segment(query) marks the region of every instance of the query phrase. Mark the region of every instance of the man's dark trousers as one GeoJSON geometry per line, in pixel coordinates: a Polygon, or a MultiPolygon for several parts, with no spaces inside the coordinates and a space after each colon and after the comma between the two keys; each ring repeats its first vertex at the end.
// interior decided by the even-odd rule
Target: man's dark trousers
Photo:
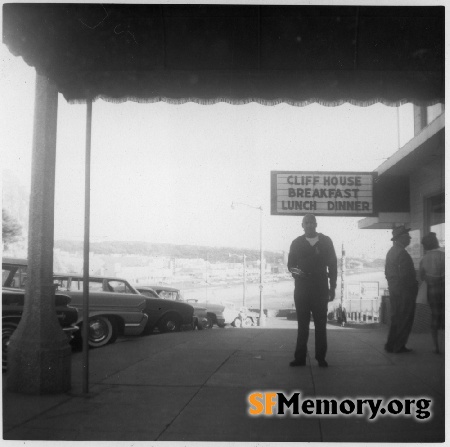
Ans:
{"type": "Polygon", "coordinates": [[[417,289],[412,287],[412,290],[403,290],[397,294],[390,292],[391,324],[389,330],[386,348],[388,351],[397,352],[406,345],[414,322],[416,303],[417,289]]]}
{"type": "Polygon", "coordinates": [[[294,293],[294,300],[296,309],[298,324],[298,329],[297,342],[295,354],[295,360],[300,361],[306,361],[307,345],[309,334],[310,316],[312,312],[315,328],[315,358],[319,361],[325,360],[327,349],[327,338],[326,333],[327,315],[328,293],[328,288],[320,287],[312,281],[309,285],[307,280],[297,284],[294,293]]]}

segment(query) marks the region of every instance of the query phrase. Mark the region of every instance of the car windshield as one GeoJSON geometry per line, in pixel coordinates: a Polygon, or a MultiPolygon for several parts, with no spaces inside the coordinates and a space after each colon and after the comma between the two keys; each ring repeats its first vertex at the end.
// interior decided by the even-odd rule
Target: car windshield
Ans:
{"type": "Polygon", "coordinates": [[[161,298],[174,301],[184,301],[184,300],[180,292],[179,291],[175,291],[159,290],[158,293],[161,298]]]}
{"type": "Polygon", "coordinates": [[[131,285],[129,285],[126,281],[120,280],[106,280],[106,291],[109,291],[117,293],[139,293],[133,289],[131,285]]]}
{"type": "MultiPolygon", "coordinates": [[[[89,278],[89,284],[88,282],[89,291],[96,292],[130,293],[137,294],[138,292],[129,285],[126,281],[114,279],[94,278],[89,278]]],[[[66,277],[55,277],[54,282],[57,285],[59,290],[76,291],[83,291],[83,277],[72,277],[68,276],[66,277]]]]}
{"type": "MultiPolygon", "coordinates": [[[[64,277],[55,279],[55,284],[57,284],[59,289],[70,291],[83,291],[83,278],[75,278],[64,277]]],[[[88,284],[89,286],[89,291],[103,291],[103,281],[100,279],[90,279],[88,284]]]]}
{"type": "Polygon", "coordinates": [[[2,264],[2,286],[11,288],[24,289],[26,281],[26,266],[11,265],[7,264],[2,264]]]}
{"type": "Polygon", "coordinates": [[[138,290],[140,294],[147,296],[151,298],[160,298],[160,297],[156,292],[156,291],[148,289],[140,289],[138,290]]]}
{"type": "MultiPolygon", "coordinates": [[[[138,292],[126,281],[119,279],[89,278],[89,291],[94,292],[103,292],[126,293],[132,293],[137,294],[138,292]]],[[[54,284],[58,286],[58,290],[66,290],[72,292],[83,291],[83,278],[76,276],[56,276],[54,279],[54,284]]]]}

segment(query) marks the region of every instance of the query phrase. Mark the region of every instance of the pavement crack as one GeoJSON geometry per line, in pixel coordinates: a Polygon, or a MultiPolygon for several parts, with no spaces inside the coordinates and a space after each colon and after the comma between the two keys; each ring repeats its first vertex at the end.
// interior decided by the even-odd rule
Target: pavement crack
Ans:
{"type": "MultiPolygon", "coordinates": [[[[315,385],[313,370],[311,362],[311,358],[308,352],[307,354],[307,358],[309,358],[309,370],[311,378],[312,383],[313,391],[314,396],[317,397],[316,384],[315,385]]],[[[320,442],[323,442],[323,433],[321,420],[322,419],[318,418],[319,431],[320,437],[320,442]]]]}
{"type": "Polygon", "coordinates": [[[167,430],[171,426],[184,410],[194,399],[200,392],[213,375],[226,363],[227,363],[229,359],[237,353],[240,349],[236,349],[225,358],[218,366],[205,380],[198,388],[196,392],[192,396],[169,423],[165,427],[159,434],[155,439],[155,441],[159,441],[161,437],[167,430]]]}
{"type": "Polygon", "coordinates": [[[5,435],[10,432],[17,428],[25,425],[31,421],[37,419],[55,409],[59,407],[73,399],[73,397],[72,396],[68,396],[68,398],[62,401],[35,415],[12,426],[7,429],[4,428],[3,439],[5,439],[5,435]]]}

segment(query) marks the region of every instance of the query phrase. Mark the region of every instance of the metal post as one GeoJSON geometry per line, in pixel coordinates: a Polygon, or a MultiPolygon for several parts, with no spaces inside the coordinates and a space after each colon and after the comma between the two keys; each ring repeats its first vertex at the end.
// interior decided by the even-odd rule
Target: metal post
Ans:
{"type": "Polygon", "coordinates": [[[260,307],[259,326],[265,326],[266,320],[264,312],[264,308],[263,285],[263,210],[262,206],[257,207],[249,205],[245,203],[236,202],[232,202],[231,206],[233,209],[238,205],[240,205],[259,210],[260,212],[260,283],[259,287],[260,291],[260,307]]]}
{"type": "Polygon", "coordinates": [[[206,260],[206,275],[205,279],[206,285],[206,304],[208,301],[208,271],[209,257],[209,253],[207,253],[206,260]]]}
{"type": "Polygon", "coordinates": [[[344,303],[345,284],[344,280],[345,266],[345,253],[344,244],[342,244],[341,259],[341,307],[343,307],[344,303]]]}
{"type": "Polygon", "coordinates": [[[262,224],[263,220],[263,209],[261,205],[260,210],[260,313],[259,326],[266,326],[266,320],[264,312],[264,308],[263,285],[263,228],[262,224]]]}
{"type": "Polygon", "coordinates": [[[86,127],[85,171],[85,208],[84,231],[84,251],[83,274],[83,324],[82,328],[83,348],[83,364],[82,391],[87,394],[89,391],[89,346],[88,342],[89,334],[89,249],[90,227],[90,172],[91,150],[92,107],[92,100],[88,99],[87,104],[86,127]]]}
{"type": "Polygon", "coordinates": [[[246,257],[244,253],[243,258],[243,307],[246,307],[246,257]]]}

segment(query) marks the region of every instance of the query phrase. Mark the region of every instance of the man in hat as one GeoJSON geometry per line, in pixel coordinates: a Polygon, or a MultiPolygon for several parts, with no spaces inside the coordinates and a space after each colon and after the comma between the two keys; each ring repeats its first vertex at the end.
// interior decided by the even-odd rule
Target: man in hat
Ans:
{"type": "Polygon", "coordinates": [[[410,243],[411,239],[409,232],[411,230],[402,225],[392,229],[392,237],[393,245],[387,253],[385,267],[385,275],[387,280],[390,295],[391,313],[391,323],[385,348],[386,352],[399,353],[411,352],[406,346],[412,327],[414,319],[416,298],[418,290],[418,283],[414,266],[411,256],[405,249],[410,243]]]}
{"type": "Polygon", "coordinates": [[[290,366],[306,366],[307,345],[311,313],[314,319],[315,333],[315,357],[320,367],[327,367],[328,363],[325,359],[327,348],[326,326],[327,320],[327,303],[334,300],[337,276],[337,259],[332,241],[328,236],[316,232],[317,223],[314,214],[306,214],[301,222],[305,234],[292,241],[288,258],[288,268],[295,280],[294,300],[296,309],[298,324],[297,342],[294,360],[290,362],[290,366]]]}

